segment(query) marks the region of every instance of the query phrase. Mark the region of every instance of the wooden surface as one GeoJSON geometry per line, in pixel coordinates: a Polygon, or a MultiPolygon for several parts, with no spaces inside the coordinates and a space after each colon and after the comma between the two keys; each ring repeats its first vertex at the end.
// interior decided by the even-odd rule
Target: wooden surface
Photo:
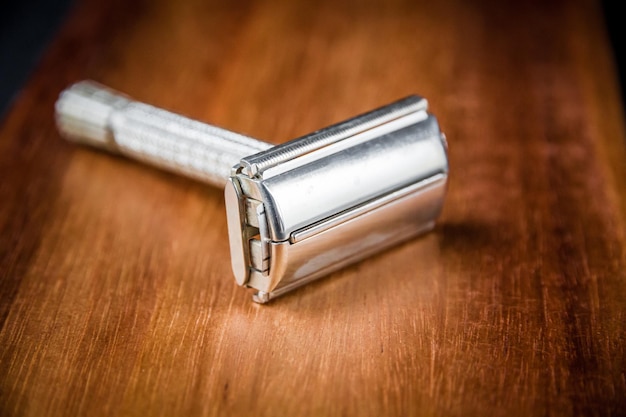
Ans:
{"type": "Polygon", "coordinates": [[[154,416],[247,415],[253,416],[546,415],[626,415],[626,159],[623,111],[600,8],[595,2],[336,1],[85,1],[77,5],[0,128],[0,416],[118,415],[154,416]],[[58,93],[73,81],[93,78],[142,100],[277,144],[414,92],[427,96],[450,142],[451,181],[443,215],[435,232],[356,265],[265,306],[253,305],[248,292],[236,286],[231,276],[222,192],[127,160],[68,144],[60,139],[53,124],[53,104],[58,93]]]}

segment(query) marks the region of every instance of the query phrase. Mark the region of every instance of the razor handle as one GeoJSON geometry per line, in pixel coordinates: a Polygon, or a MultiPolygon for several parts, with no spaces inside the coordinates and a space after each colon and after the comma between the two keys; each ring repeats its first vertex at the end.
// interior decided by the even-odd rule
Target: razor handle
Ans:
{"type": "Polygon", "coordinates": [[[139,102],[90,81],[84,81],[73,85],[61,93],[56,105],[56,117],[59,130],[66,139],[125,155],[158,167],[217,186],[224,186],[232,267],[237,284],[257,290],[252,299],[262,303],[385,249],[432,229],[443,205],[448,173],[446,142],[435,117],[428,113],[426,100],[417,96],[411,96],[375,110],[277,146],[197,121],[139,102]]]}

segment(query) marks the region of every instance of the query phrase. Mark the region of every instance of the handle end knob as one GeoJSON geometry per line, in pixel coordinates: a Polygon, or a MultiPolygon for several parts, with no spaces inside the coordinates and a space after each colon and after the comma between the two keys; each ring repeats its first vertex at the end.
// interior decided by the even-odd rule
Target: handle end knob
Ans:
{"type": "Polygon", "coordinates": [[[97,147],[112,152],[116,152],[116,145],[109,125],[109,121],[114,111],[128,104],[130,100],[121,94],[92,81],[82,81],[74,84],[60,94],[55,106],[57,127],[64,138],[73,142],[97,147]]]}

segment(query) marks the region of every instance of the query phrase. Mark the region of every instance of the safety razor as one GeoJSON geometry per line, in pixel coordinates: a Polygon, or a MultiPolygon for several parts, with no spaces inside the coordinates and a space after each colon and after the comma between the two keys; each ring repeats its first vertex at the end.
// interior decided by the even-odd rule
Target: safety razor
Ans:
{"type": "Polygon", "coordinates": [[[61,134],[69,140],[102,148],[217,186],[224,186],[232,269],[238,285],[255,289],[254,301],[264,303],[305,284],[432,229],[441,210],[446,190],[448,167],[446,139],[423,97],[412,96],[276,146],[236,133],[184,117],[140,102],[90,81],[75,84],[62,92],[56,104],[56,121],[61,134]]]}

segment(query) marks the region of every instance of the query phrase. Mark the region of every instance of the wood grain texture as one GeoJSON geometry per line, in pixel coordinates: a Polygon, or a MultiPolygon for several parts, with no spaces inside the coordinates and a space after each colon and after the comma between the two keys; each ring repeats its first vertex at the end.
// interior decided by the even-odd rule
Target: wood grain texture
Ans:
{"type": "Polygon", "coordinates": [[[538,415],[626,415],[626,156],[623,111],[599,5],[591,1],[518,2],[306,1],[269,0],[87,1],[79,2],[0,129],[0,416],[114,415],[169,416],[249,415],[253,416],[538,415]],[[222,192],[121,158],[64,143],[53,126],[53,102],[71,81],[92,78],[145,101],[277,144],[414,92],[427,96],[450,142],[451,182],[444,212],[435,231],[263,306],[252,304],[249,293],[235,286],[230,270],[222,192]]]}

